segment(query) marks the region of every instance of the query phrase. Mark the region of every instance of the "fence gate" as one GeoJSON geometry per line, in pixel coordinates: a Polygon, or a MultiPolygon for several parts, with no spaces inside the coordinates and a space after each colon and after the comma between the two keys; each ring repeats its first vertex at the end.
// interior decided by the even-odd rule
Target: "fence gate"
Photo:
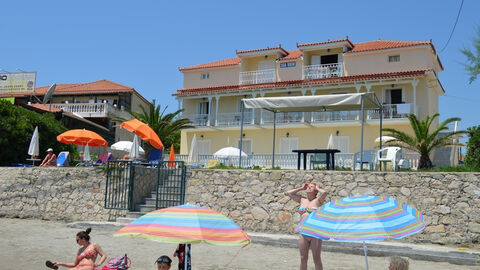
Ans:
{"type": "Polygon", "coordinates": [[[133,187],[134,183],[135,169],[131,161],[116,160],[107,162],[106,171],[105,207],[107,209],[133,210],[132,197],[133,187]]]}
{"type": "Polygon", "coordinates": [[[157,182],[156,191],[156,199],[155,203],[156,209],[164,208],[174,206],[181,205],[185,203],[186,182],[186,167],[183,161],[164,161],[160,162],[159,161],[157,182]]]}

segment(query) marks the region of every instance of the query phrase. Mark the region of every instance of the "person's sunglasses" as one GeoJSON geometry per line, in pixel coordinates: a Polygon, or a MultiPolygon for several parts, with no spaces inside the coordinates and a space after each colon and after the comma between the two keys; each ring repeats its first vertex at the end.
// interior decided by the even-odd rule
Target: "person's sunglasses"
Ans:
{"type": "Polygon", "coordinates": [[[163,263],[170,264],[171,262],[171,260],[167,258],[158,258],[156,261],[156,263],[163,263]]]}

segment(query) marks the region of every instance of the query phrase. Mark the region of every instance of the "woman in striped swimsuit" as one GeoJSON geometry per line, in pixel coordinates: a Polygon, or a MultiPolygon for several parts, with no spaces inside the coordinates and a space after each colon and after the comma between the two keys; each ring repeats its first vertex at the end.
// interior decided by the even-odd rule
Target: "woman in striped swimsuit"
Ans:
{"type": "MultiPolygon", "coordinates": [[[[298,211],[301,216],[300,225],[308,215],[322,205],[327,195],[326,191],[320,188],[319,184],[306,182],[302,187],[290,190],[284,193],[289,197],[300,204],[298,211]],[[297,193],[305,189],[307,195],[306,198],[297,194],[297,193]]],[[[309,249],[311,249],[313,258],[315,265],[315,270],[322,270],[323,268],[321,260],[321,252],[322,240],[314,238],[306,237],[300,234],[299,239],[299,246],[301,259],[300,270],[307,270],[308,255],[309,249]]]]}

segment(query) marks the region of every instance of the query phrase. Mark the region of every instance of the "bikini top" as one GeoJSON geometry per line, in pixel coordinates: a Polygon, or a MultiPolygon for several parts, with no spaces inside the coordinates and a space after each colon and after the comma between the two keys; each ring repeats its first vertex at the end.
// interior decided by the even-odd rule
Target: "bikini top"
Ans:
{"type": "Polygon", "coordinates": [[[86,250],[79,255],[78,254],[77,261],[80,261],[84,259],[84,258],[91,259],[95,260],[97,256],[97,253],[95,249],[90,249],[92,250],[86,250]]]}
{"type": "Polygon", "coordinates": [[[315,208],[307,208],[303,206],[300,206],[298,209],[298,213],[301,214],[308,213],[306,212],[311,213],[317,209],[315,208]]]}

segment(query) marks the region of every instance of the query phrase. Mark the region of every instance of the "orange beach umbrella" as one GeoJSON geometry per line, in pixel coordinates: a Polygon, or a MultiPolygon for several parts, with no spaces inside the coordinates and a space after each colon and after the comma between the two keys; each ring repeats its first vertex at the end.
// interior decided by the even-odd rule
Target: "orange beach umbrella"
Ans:
{"type": "Polygon", "coordinates": [[[133,132],[139,137],[143,140],[148,142],[155,148],[159,149],[163,149],[164,147],[162,142],[154,130],[146,124],[136,119],[132,119],[121,124],[120,127],[121,128],[127,129],[128,131],[133,132]]]}
{"type": "Polygon", "coordinates": [[[90,146],[100,146],[105,147],[109,145],[106,140],[98,134],[92,131],[83,129],[74,129],[65,132],[57,136],[57,141],[64,143],[71,144],[80,145],[84,146],[88,144],[90,146]]]}

